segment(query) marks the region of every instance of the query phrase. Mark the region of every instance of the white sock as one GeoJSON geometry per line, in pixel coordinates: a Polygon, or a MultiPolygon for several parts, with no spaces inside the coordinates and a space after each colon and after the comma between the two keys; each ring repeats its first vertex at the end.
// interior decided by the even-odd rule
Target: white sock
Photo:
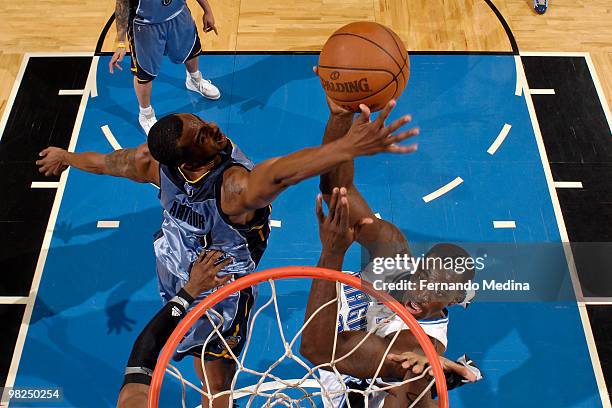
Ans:
{"type": "Polygon", "coordinates": [[[154,114],[154,112],[152,107],[151,105],[145,108],[139,106],[140,112],[140,114],[147,116],[150,116],[154,114]]]}
{"type": "Polygon", "coordinates": [[[199,70],[193,73],[192,73],[188,71],[187,72],[188,77],[192,80],[197,82],[198,81],[202,78],[201,72],[199,70]]]}

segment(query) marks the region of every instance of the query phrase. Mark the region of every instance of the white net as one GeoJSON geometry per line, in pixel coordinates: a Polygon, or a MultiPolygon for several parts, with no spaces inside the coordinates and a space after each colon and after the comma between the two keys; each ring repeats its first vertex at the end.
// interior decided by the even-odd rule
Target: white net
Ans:
{"type": "Polygon", "coordinates": [[[361,386],[356,387],[349,377],[338,370],[338,364],[352,355],[372,336],[376,336],[378,330],[397,315],[391,310],[365,331],[365,336],[349,351],[341,355],[337,355],[338,330],[334,331],[333,349],[330,361],[313,367],[297,352],[300,337],[308,325],[322,313],[329,313],[332,305],[336,306],[336,322],[338,322],[342,304],[342,283],[336,282],[336,296],[316,309],[306,321],[293,333],[289,336],[285,327],[277,294],[277,286],[274,280],[267,280],[270,287],[270,295],[251,317],[245,345],[240,355],[236,355],[230,345],[222,334],[224,317],[214,309],[207,310],[202,318],[207,318],[214,328],[202,346],[202,355],[211,341],[219,339],[236,365],[236,370],[229,390],[215,394],[209,393],[211,381],[202,361],[203,382],[187,380],[179,368],[168,363],[166,373],[178,380],[181,387],[181,399],[183,408],[188,406],[187,397],[189,389],[205,398],[205,408],[219,408],[218,398],[229,398],[228,407],[322,407],[337,407],[341,402],[347,407],[351,407],[351,395],[360,395],[360,406],[375,408],[381,407],[386,394],[394,388],[401,387],[412,382],[420,381],[416,389],[418,396],[412,400],[410,408],[416,406],[429,392],[436,382],[431,377],[431,367],[427,367],[422,373],[401,381],[397,380],[383,380],[379,375],[387,356],[400,335],[400,330],[394,333],[381,360],[364,362],[377,368],[372,378],[360,380],[361,386]],[[263,315],[268,319],[274,319],[280,342],[282,346],[267,367],[261,367],[261,361],[251,364],[247,363],[249,352],[255,348],[257,353],[261,353],[261,347],[256,347],[267,339],[253,339],[254,328],[263,315]],[[293,368],[289,379],[285,372],[283,376],[276,373],[274,369],[290,361],[293,368]],[[240,377],[247,375],[250,381],[249,385],[238,386],[240,377]],[[330,375],[333,379],[330,383],[330,375]]]}

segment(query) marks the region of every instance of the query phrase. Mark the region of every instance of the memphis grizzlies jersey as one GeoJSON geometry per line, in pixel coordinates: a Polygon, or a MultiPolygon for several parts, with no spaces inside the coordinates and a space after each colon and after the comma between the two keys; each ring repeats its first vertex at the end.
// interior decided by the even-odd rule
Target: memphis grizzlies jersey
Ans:
{"type": "Polygon", "coordinates": [[[231,167],[240,166],[250,171],[254,164],[229,140],[228,147],[221,153],[222,161],[218,166],[196,181],[187,181],[177,167],[160,166],[160,199],[163,209],[163,219],[161,229],[155,243],[155,249],[158,266],[184,281],[188,279],[190,266],[202,250],[219,250],[233,258],[233,262],[222,270],[218,275],[233,274],[239,277],[253,272],[265,251],[270,230],[269,222],[270,206],[257,210],[252,220],[246,225],[233,224],[222,211],[220,196],[224,172],[231,167]]]}
{"type": "Polygon", "coordinates": [[[186,0],[129,0],[130,4],[131,14],[138,22],[148,24],[156,24],[171,20],[173,18],[179,15],[186,6],[186,0]]]}

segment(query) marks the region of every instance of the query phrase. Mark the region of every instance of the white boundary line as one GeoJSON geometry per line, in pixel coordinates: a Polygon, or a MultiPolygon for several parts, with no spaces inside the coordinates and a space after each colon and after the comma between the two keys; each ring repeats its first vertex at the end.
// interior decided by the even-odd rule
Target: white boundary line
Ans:
{"type": "Polygon", "coordinates": [[[0,299],[0,304],[6,305],[13,304],[27,304],[29,298],[27,297],[11,296],[1,296],[0,299]]]}
{"type": "MultiPolygon", "coordinates": [[[[70,169],[69,167],[60,177],[59,186],[54,200],[35,271],[29,296],[26,305],[21,325],[14,349],[12,358],[5,385],[5,390],[14,385],[26,338],[45,263],[48,253],[54,229],[70,169]]],[[[88,101],[90,86],[92,78],[93,66],[97,64],[99,57],[93,56],[85,88],[85,92],[82,96],[70,141],[68,151],[74,152],[83,120],[86,106],[88,101]]],[[[91,53],[83,54],[89,56],[94,55],[91,53]]],[[[65,56],[67,54],[58,54],[65,56]]]]}
{"type": "Polygon", "coordinates": [[[494,155],[501,145],[504,142],[512,127],[509,123],[505,123],[503,127],[496,138],[487,150],[487,154],[494,155]]]}
{"type": "Polygon", "coordinates": [[[14,83],[6,103],[2,117],[0,120],[0,140],[2,139],[6,125],[20,85],[22,81],[24,73],[28,63],[29,59],[29,54],[25,54],[23,58],[14,83]]]}
{"type": "MultiPolygon", "coordinates": [[[[565,254],[570,274],[570,278],[576,295],[578,308],[592,364],[602,403],[604,408],[611,408],[610,399],[608,394],[602,369],[585,305],[582,290],[579,283],[572,251],[569,245],[569,239],[560,206],[553,179],[551,170],[533,102],[527,81],[525,79],[524,86],[524,94],[542,163],[547,183],[565,254]]],[[[536,56],[546,56],[550,55],[569,56],[552,53],[521,53],[521,55],[536,56]]],[[[585,56],[581,55],[568,54],[574,56],[585,56]]],[[[526,78],[523,70],[522,75],[526,78]]]]}
{"type": "Polygon", "coordinates": [[[521,77],[522,67],[522,61],[520,57],[521,56],[515,55],[514,60],[515,58],[516,79],[515,92],[515,96],[522,96],[523,89],[521,77]]]}
{"type": "Polygon", "coordinates": [[[590,54],[587,52],[582,52],[578,51],[572,52],[558,52],[552,51],[548,52],[540,51],[520,51],[520,56],[524,56],[531,57],[529,56],[544,57],[552,56],[567,57],[585,57],[590,54]]]}
{"type": "Polygon", "coordinates": [[[33,181],[31,184],[31,188],[34,189],[59,188],[59,182],[55,182],[37,181],[33,181]]]}
{"type": "Polygon", "coordinates": [[[593,62],[589,53],[586,53],[585,57],[590,73],[592,79],[595,85],[596,90],[602,107],[608,123],[610,129],[612,132],[612,116],[608,102],[600,82],[593,62]]]}
{"type": "Polygon", "coordinates": [[[30,57],[94,57],[95,52],[29,52],[25,54],[30,57]]]}

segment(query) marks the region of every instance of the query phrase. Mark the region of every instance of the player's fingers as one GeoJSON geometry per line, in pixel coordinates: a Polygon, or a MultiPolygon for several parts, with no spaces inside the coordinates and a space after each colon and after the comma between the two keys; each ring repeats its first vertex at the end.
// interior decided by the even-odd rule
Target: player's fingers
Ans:
{"type": "Polygon", "coordinates": [[[231,280],[232,276],[233,275],[229,274],[221,278],[217,277],[216,276],[215,282],[216,286],[220,286],[224,285],[229,281],[231,280]]]}
{"type": "Polygon", "coordinates": [[[389,153],[401,154],[405,154],[414,152],[418,150],[418,145],[416,144],[412,144],[407,146],[403,146],[395,144],[394,144],[387,146],[388,147],[384,150],[389,153]]]}
{"type": "Polygon", "coordinates": [[[335,222],[343,231],[348,229],[350,227],[349,222],[349,205],[348,200],[346,196],[341,196],[340,201],[339,199],[338,213],[336,217],[335,222]]]}
{"type": "Polygon", "coordinates": [[[320,224],[324,223],[325,219],[325,215],[324,214],[322,200],[323,202],[322,194],[318,194],[316,198],[316,214],[319,224],[320,224]]]}
{"type": "MultiPolygon", "coordinates": [[[[403,126],[413,120],[411,115],[406,115],[392,122],[389,126],[385,127],[384,132],[385,135],[387,136],[393,133],[403,126]]],[[[418,129],[417,131],[416,135],[417,133],[418,135],[418,129]]]]}
{"type": "Polygon", "coordinates": [[[403,355],[393,354],[394,353],[390,353],[387,355],[387,359],[397,362],[404,362],[406,359],[403,355]]]}
{"type": "Polygon", "coordinates": [[[329,218],[331,222],[334,218],[336,214],[336,209],[339,196],[339,188],[335,187],[332,192],[332,197],[331,195],[330,201],[328,205],[328,218],[329,218]]]}
{"type": "Polygon", "coordinates": [[[359,105],[360,114],[355,121],[355,122],[360,123],[368,123],[370,120],[371,111],[370,111],[369,107],[363,104],[359,105]]]}
{"type": "Polygon", "coordinates": [[[39,156],[44,157],[47,155],[50,149],[49,147],[44,149],[39,153],[39,156]]]}
{"type": "Polygon", "coordinates": [[[375,122],[380,128],[384,127],[384,124],[389,115],[391,111],[395,108],[396,104],[395,100],[391,99],[385,106],[380,113],[375,121],[375,122]]]}
{"type": "Polygon", "coordinates": [[[213,26],[212,28],[215,33],[215,35],[219,36],[218,35],[218,31],[216,27],[217,26],[213,26]]]}
{"type": "Polygon", "coordinates": [[[233,262],[233,260],[231,257],[227,257],[227,258],[220,262],[216,265],[213,268],[215,274],[220,271],[233,262]]]}
{"type": "Polygon", "coordinates": [[[211,267],[215,267],[216,262],[225,254],[221,251],[216,250],[212,251],[211,250],[211,255],[206,261],[207,266],[210,268],[211,267]]]}
{"type": "Polygon", "coordinates": [[[475,382],[477,379],[476,375],[464,366],[462,365],[447,359],[443,362],[443,367],[445,371],[451,371],[456,373],[460,375],[470,382],[475,382]]]}
{"type": "Polygon", "coordinates": [[[115,64],[116,68],[117,68],[121,71],[123,70],[122,66],[117,62],[115,64]]]}
{"type": "Polygon", "coordinates": [[[202,249],[198,256],[196,260],[197,263],[201,263],[205,261],[210,255],[211,253],[208,251],[204,249],[202,249]]]}
{"type": "Polygon", "coordinates": [[[420,129],[418,128],[411,128],[409,130],[397,133],[392,135],[388,137],[387,138],[384,143],[386,144],[390,144],[397,143],[399,142],[418,135],[420,134],[420,129]]]}

